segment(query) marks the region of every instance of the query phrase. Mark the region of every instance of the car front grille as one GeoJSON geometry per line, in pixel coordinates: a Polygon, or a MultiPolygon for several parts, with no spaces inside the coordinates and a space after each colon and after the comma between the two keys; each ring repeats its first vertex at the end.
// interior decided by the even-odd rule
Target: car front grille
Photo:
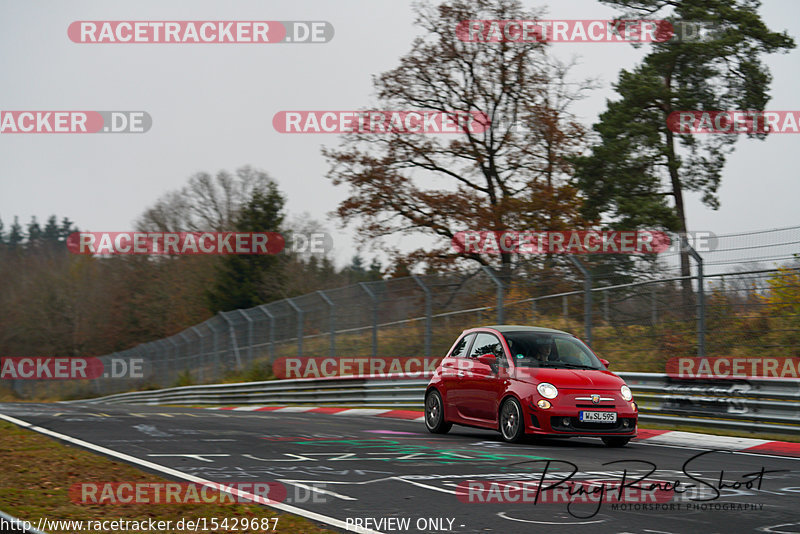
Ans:
{"type": "Polygon", "coordinates": [[[564,425],[564,416],[551,416],[550,420],[551,426],[555,431],[568,432],[584,431],[591,432],[611,432],[628,433],[633,431],[635,427],[636,418],[618,418],[616,422],[612,423],[598,422],[582,422],[576,417],[569,417],[569,425],[564,425]],[[625,426],[626,420],[628,424],[625,426]]]}

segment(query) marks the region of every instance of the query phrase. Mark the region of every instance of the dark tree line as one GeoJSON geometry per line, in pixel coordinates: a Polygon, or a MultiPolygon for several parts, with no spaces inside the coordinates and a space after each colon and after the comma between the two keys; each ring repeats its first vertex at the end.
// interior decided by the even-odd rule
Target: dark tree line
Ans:
{"type": "MultiPolygon", "coordinates": [[[[85,356],[105,354],[171,335],[207,319],[219,311],[252,306],[314,291],[380,278],[385,274],[376,259],[367,267],[359,255],[345,268],[338,268],[327,254],[295,254],[289,251],[273,256],[98,256],[74,255],[66,249],[66,236],[79,230],[71,220],[53,215],[41,226],[35,216],[24,228],[15,216],[7,230],[0,219],[0,353],[4,356],[30,356],[34,355],[85,356]]],[[[220,173],[210,180],[190,180],[190,184],[202,182],[201,190],[211,205],[226,206],[228,221],[209,210],[192,225],[169,208],[169,202],[194,206],[196,189],[187,188],[167,194],[140,218],[139,230],[287,231],[283,213],[284,197],[275,182],[255,171],[241,169],[234,174],[220,173]],[[141,221],[155,221],[157,214],[171,214],[173,226],[144,226],[141,221]],[[237,199],[229,203],[216,201],[231,198],[226,191],[236,191],[237,199]],[[212,228],[208,221],[218,221],[212,228]]]]}

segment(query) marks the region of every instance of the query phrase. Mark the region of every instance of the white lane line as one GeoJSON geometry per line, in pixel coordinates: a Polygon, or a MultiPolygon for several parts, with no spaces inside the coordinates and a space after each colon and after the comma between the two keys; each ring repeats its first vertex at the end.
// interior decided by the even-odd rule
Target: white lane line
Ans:
{"type": "MultiPolygon", "coordinates": [[[[729,453],[739,455],[747,455],[757,457],[767,457],[782,460],[800,460],[800,457],[784,456],[776,454],[765,453],[747,452],[747,450],[722,450],[721,452],[729,453]]],[[[692,446],[688,444],[677,445],[650,443],[643,441],[633,442],[634,445],[640,445],[657,447],[698,450],[715,450],[714,447],[706,448],[692,446]]]]}
{"type": "Polygon", "coordinates": [[[344,411],[333,414],[339,416],[365,415],[375,415],[385,413],[391,411],[384,409],[371,409],[365,408],[363,409],[357,408],[353,409],[348,409],[344,411]]]}
{"type": "Polygon", "coordinates": [[[290,505],[271,500],[239,489],[214,482],[170,468],[122,453],[76,438],[34,425],[28,422],[0,413],[0,418],[18,426],[110,456],[159,472],[178,478],[197,483],[235,495],[269,507],[300,516],[345,530],[362,534],[384,534],[378,531],[354,525],[338,519],[290,505]]]}
{"type": "Polygon", "coordinates": [[[311,485],[305,484],[299,481],[292,480],[286,479],[278,479],[279,482],[289,484],[317,493],[332,496],[344,500],[354,501],[358,500],[358,499],[345,495],[311,485]]]}

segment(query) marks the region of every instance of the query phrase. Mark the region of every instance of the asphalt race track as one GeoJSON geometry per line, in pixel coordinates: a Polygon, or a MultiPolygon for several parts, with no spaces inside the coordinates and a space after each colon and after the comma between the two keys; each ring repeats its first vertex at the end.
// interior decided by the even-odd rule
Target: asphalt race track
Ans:
{"type": "Polygon", "coordinates": [[[364,532],[528,532],[545,530],[555,533],[663,533],[800,532],[800,458],[650,444],[635,441],[621,449],[604,448],[598,439],[541,440],[512,445],[501,442],[497,433],[456,427],[444,437],[427,433],[422,422],[368,416],[343,417],[331,414],[230,411],[161,407],[10,403],[0,405],[0,414],[78,440],[125,456],[130,463],[149,462],[144,469],[177,480],[185,476],[225,483],[280,481],[287,489],[286,505],[336,530],[345,525],[365,524],[364,532]],[[654,467],[646,481],[678,482],[685,493],[665,491],[669,502],[628,503],[628,510],[612,502],[585,502],[569,506],[564,502],[521,502],[520,492],[506,492],[518,502],[461,502],[468,499],[463,483],[482,480],[487,491],[474,491],[473,499],[489,498],[494,480],[494,498],[501,500],[496,488],[508,488],[507,481],[538,481],[546,470],[545,485],[556,477],[587,481],[620,480],[625,469],[628,481],[646,474],[654,467]]]}

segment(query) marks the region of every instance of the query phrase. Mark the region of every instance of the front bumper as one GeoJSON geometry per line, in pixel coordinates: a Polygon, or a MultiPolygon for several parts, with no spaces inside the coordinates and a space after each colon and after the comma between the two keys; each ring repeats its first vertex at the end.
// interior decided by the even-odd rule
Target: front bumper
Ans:
{"type": "Polygon", "coordinates": [[[582,399],[587,397],[587,393],[560,393],[556,399],[548,399],[552,406],[548,409],[537,408],[536,402],[543,397],[535,395],[524,404],[526,433],[538,435],[585,436],[608,436],[635,437],[637,433],[638,410],[631,406],[632,401],[624,401],[619,392],[604,391],[600,393],[604,400],[597,404],[582,399]],[[580,422],[579,411],[608,411],[617,413],[617,419],[615,423],[597,422],[580,422]]]}

